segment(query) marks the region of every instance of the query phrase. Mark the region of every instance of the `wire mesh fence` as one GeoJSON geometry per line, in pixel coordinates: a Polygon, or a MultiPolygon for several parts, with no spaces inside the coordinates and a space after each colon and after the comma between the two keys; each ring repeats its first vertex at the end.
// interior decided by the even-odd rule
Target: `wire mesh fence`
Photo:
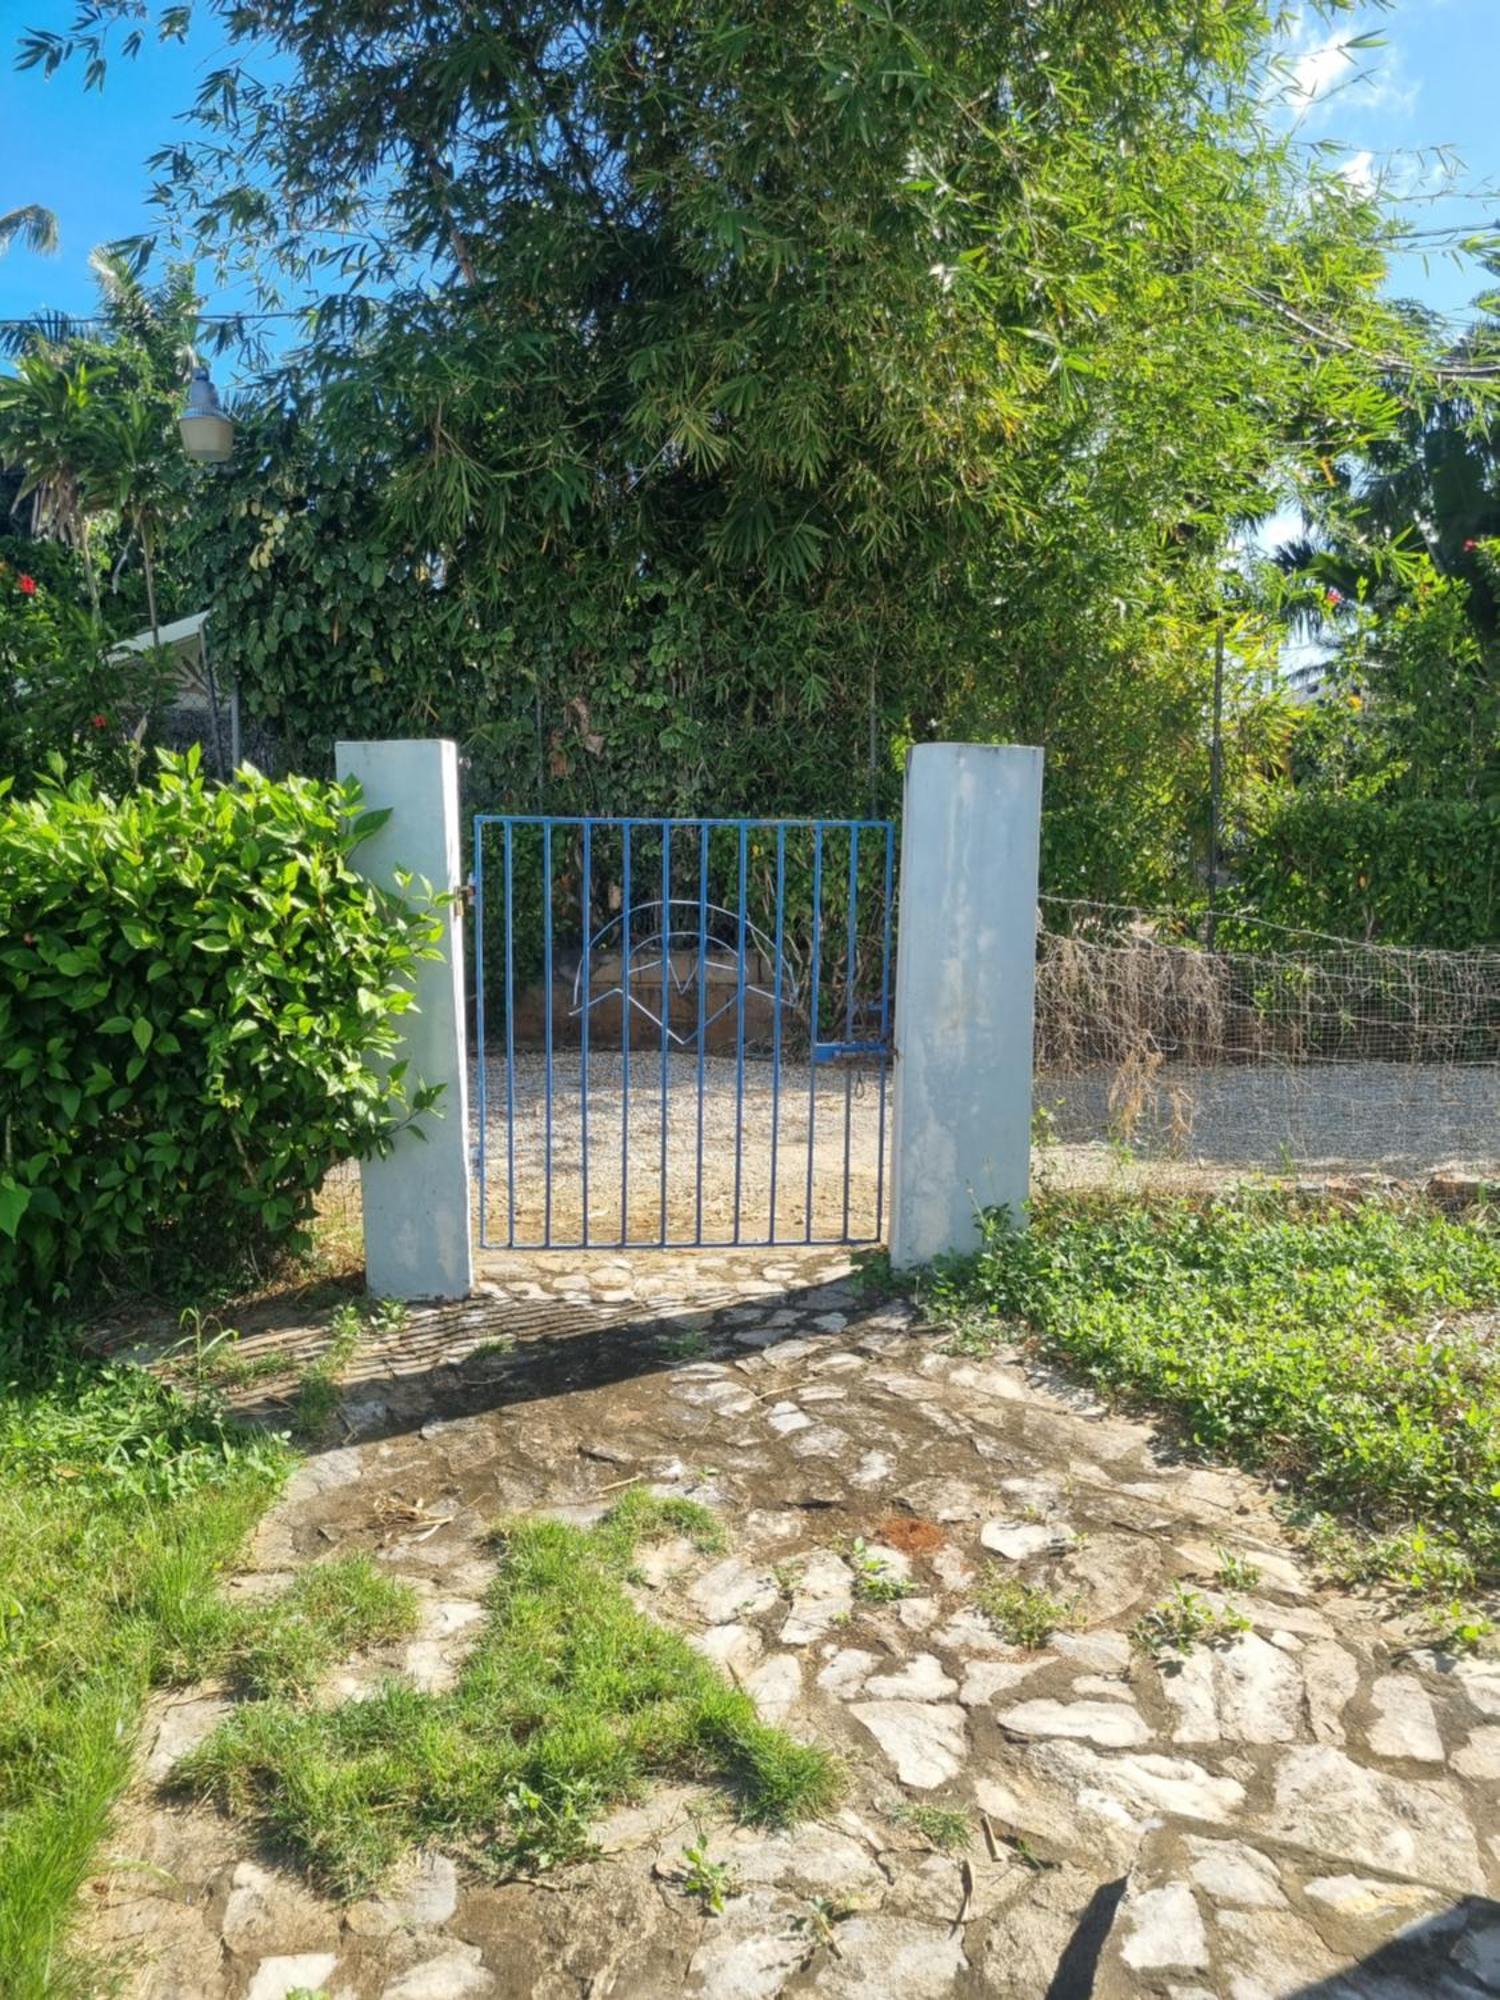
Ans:
{"type": "Polygon", "coordinates": [[[1134,1162],[1159,1179],[1243,1171],[1377,1171],[1413,1177],[1456,1162],[1484,1171],[1500,1168],[1500,951],[1407,950],[1227,919],[1214,950],[1189,942],[1180,917],[1044,898],[1037,951],[1036,1138],[1064,1173],[1084,1177],[1110,1163],[1134,1162]]]}
{"type": "MultiPolygon", "coordinates": [[[[1249,1174],[1384,1174],[1419,1179],[1448,1166],[1500,1182],[1500,951],[1404,950],[1226,918],[1214,950],[1190,941],[1193,922],[1182,916],[1044,897],[1038,924],[1033,1165],[1037,1177],[1062,1186],[1114,1181],[1165,1188],[1221,1184],[1249,1174]]],[[[890,1143],[889,1104],[862,1090],[855,1100],[853,1170],[859,1179],[890,1143]]],[[[325,1228],[357,1233],[360,1221],[359,1170],[350,1162],[328,1177],[318,1207],[325,1228]]],[[[543,1145],[534,1088],[518,1092],[515,1143],[534,1152],[543,1145]]]]}

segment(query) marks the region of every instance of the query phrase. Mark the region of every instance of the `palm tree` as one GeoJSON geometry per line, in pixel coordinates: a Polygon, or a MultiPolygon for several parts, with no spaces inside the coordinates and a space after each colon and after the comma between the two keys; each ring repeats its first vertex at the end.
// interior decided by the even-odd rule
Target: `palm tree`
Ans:
{"type": "Polygon", "coordinates": [[[175,441],[170,434],[170,413],[164,414],[160,399],[144,392],[121,390],[112,404],[100,407],[93,425],[84,480],[86,500],[96,509],[111,508],[133,534],[141,555],[153,645],[160,646],[155,559],[161,538],[180,502],[182,481],[175,441]]]}
{"type": "Polygon", "coordinates": [[[98,590],[90,542],[90,516],[98,509],[89,488],[100,409],[94,390],[94,374],[85,361],[71,362],[53,350],[23,353],[12,376],[0,376],[0,465],[23,474],[18,498],[32,501],[31,534],[57,539],[77,550],[82,557],[92,608],[98,613],[98,590]]]}
{"type": "Polygon", "coordinates": [[[59,237],[57,218],[53,212],[38,204],[28,204],[0,213],[0,255],[18,238],[30,250],[43,254],[52,254],[57,250],[59,237]]]}
{"type": "Polygon", "coordinates": [[[21,472],[20,498],[32,502],[31,532],[63,541],[81,553],[94,612],[99,604],[90,529],[99,517],[117,516],[140,551],[152,636],[159,634],[156,561],[162,535],[182,505],[182,470],[174,426],[179,388],[192,358],[191,335],[196,303],[189,269],[173,265],[156,287],[141,284],[144,254],[106,245],[90,257],[102,298],[105,336],[79,335],[64,327],[62,338],[51,338],[40,320],[30,327],[11,375],[0,375],[0,466],[21,472]]]}

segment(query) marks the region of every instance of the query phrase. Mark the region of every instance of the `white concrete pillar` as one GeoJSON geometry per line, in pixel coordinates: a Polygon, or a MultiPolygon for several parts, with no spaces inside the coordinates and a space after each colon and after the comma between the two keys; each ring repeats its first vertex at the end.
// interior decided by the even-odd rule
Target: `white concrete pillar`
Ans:
{"type": "Polygon", "coordinates": [[[978,1246],[978,1212],[1003,1205],[1020,1221],[1029,1186],[1034,976],[1043,751],[1032,747],[947,743],[920,745],[909,753],[905,778],[896,987],[891,1259],[898,1269],[978,1246]]]}
{"type": "MultiPolygon", "coordinates": [[[[360,1163],[367,1286],[377,1296],[400,1298],[462,1297],[473,1287],[462,917],[456,900],[444,915],[440,957],[415,968],[416,1007],[401,1017],[409,1086],[444,1085],[438,1105],[419,1120],[425,1138],[412,1129],[399,1134],[390,1155],[360,1163]]],[[[359,779],[368,809],[390,808],[391,818],[355,851],[354,864],[366,878],[386,889],[398,890],[398,872],[421,878],[437,893],[458,893],[463,881],[457,750],[449,740],[339,742],[335,747],[338,777],[359,779]]]]}

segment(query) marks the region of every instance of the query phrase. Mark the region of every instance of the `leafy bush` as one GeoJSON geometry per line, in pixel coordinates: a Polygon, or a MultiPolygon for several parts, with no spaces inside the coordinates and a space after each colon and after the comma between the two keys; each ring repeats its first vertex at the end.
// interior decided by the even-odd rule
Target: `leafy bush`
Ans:
{"type": "Polygon", "coordinates": [[[1236,864],[1239,888],[1262,916],[1274,922],[1400,945],[1458,949],[1492,944],[1500,929],[1500,805],[1482,800],[1335,796],[1311,792],[1294,795],[1274,812],[1236,864]]]}
{"type": "MultiPolygon", "coordinates": [[[[995,1317],[1025,1322],[1041,1345],[1105,1388],[1165,1407],[1197,1447],[1281,1475],[1306,1500],[1350,1516],[1366,1530],[1416,1526],[1459,1559],[1442,1582],[1500,1572],[1500,1358],[1482,1323],[1465,1321],[1500,1305],[1500,1233],[1489,1220],[1462,1222],[1373,1200],[1341,1212],[1266,1193],[1200,1203],[1060,1199],[1042,1203],[1024,1236],[991,1217],[985,1248],[973,1265],[943,1281],[951,1296],[972,1313],[963,1341],[983,1346],[995,1317]]],[[[1411,1569],[1383,1563],[1383,1572],[1407,1583],[1411,1569]]]]}
{"type": "Polygon", "coordinates": [[[150,723],[169,700],[175,667],[170,655],[146,653],[110,660],[107,627],[83,609],[57,545],[35,544],[0,538],[0,770],[10,775],[18,791],[29,791],[63,753],[74,773],[90,773],[114,787],[135,782],[144,753],[140,743],[150,723]]]}
{"type": "Polygon", "coordinates": [[[160,1277],[192,1259],[220,1266],[254,1246],[294,1239],[325,1173],[337,1160],[383,1148],[404,1116],[430,1107],[435,1091],[406,1089],[403,1066],[371,1067],[392,1054],[414,964],[433,948],[434,918],[358,878],[349,854],[384,816],[360,812],[358,788],[301,780],[273,783],[248,770],[232,789],[206,786],[194,753],[164,760],[159,781],[115,803],[83,779],[0,811],[0,1298],[36,1313],[127,1275],[160,1277]]]}

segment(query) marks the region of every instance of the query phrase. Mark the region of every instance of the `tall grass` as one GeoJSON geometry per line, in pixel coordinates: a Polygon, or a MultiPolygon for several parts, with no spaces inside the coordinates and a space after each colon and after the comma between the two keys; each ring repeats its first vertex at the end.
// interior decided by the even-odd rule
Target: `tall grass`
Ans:
{"type": "Polygon", "coordinates": [[[216,1580],[279,1485],[286,1463],[278,1445],[238,1437],[210,1405],[184,1398],[134,1370],[76,1370],[41,1387],[0,1392],[0,1992],[9,2000],[57,2000],[94,1991],[87,1972],[72,1962],[66,1945],[71,1909],[131,1763],[142,1704],[151,1686],[191,1677],[226,1641],[216,1580]]]}

